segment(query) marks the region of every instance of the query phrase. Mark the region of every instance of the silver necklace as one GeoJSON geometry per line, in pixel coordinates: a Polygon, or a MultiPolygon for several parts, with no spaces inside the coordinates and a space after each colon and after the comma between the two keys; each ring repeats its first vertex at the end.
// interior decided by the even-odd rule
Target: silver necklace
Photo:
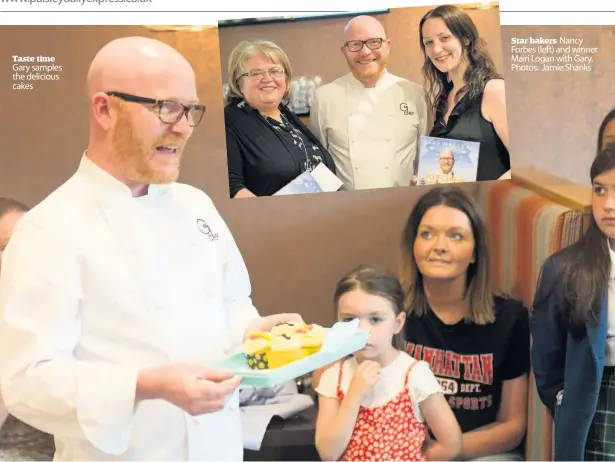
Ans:
{"type": "MultiPolygon", "coordinates": [[[[291,132],[295,144],[299,143],[300,149],[301,147],[303,151],[306,159],[304,167],[305,168],[301,170],[312,172],[314,168],[310,159],[307,152],[307,149],[299,131],[289,122],[283,114],[280,114],[282,120],[282,124],[289,127],[292,133],[291,132]]],[[[275,126],[270,123],[267,116],[264,116],[266,122],[275,130],[279,130],[280,128],[275,126]]]]}

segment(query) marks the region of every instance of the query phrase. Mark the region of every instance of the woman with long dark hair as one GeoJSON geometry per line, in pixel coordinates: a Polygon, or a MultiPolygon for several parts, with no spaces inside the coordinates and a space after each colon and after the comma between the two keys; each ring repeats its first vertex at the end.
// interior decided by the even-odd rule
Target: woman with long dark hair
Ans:
{"type": "Polygon", "coordinates": [[[606,145],[611,143],[615,143],[615,108],[613,108],[604,118],[599,129],[598,136],[598,151],[605,149],[606,145]]]}
{"type": "Polygon", "coordinates": [[[480,142],[477,181],[504,179],[510,178],[510,162],[508,148],[508,132],[504,82],[502,77],[497,71],[484,42],[471,18],[465,11],[454,5],[444,5],[428,11],[421,20],[419,28],[421,49],[425,58],[423,72],[427,85],[427,91],[435,112],[435,124],[429,136],[459,140],[480,142]]]}
{"type": "Polygon", "coordinates": [[[455,186],[440,186],[431,189],[420,198],[411,212],[403,233],[403,264],[401,278],[406,298],[405,303],[407,315],[405,334],[408,344],[407,351],[416,359],[428,362],[439,381],[462,431],[462,449],[456,460],[523,460],[521,443],[526,432],[528,379],[530,365],[528,311],[521,302],[496,293],[491,287],[487,232],[475,202],[467,193],[455,186]]]}
{"type": "Polygon", "coordinates": [[[597,156],[589,169],[592,188],[592,212],[588,229],[580,240],[549,257],[543,265],[537,288],[530,321],[533,338],[532,361],[539,396],[554,418],[555,432],[555,460],[615,460],[615,436],[610,429],[615,425],[615,321],[615,215],[615,144],[607,144],[597,156]]]}

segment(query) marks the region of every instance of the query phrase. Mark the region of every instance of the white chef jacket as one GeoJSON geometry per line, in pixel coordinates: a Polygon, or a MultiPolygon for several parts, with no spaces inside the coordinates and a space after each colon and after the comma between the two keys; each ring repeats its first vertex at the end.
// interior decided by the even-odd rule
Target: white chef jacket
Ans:
{"type": "Polygon", "coordinates": [[[367,88],[350,73],[317,89],[310,113],[310,127],[333,157],[339,178],[343,181],[345,189],[364,189],[411,185],[412,178],[415,172],[419,137],[428,135],[433,123],[425,90],[419,85],[385,71],[374,88],[367,88]]]}
{"type": "Polygon", "coordinates": [[[259,316],[250,299],[251,288],[247,269],[227,226],[206,194],[186,184],[151,185],[146,196],[134,198],[129,189],[84,156],[76,174],[24,217],[18,225],[3,257],[0,284],[0,369],[4,402],[14,416],[56,437],[56,460],[242,460],[243,449],[237,391],[223,411],[193,417],[165,400],[147,400],[134,405],[137,377],[139,369],[183,362],[207,365],[217,362],[241,343],[247,324],[259,316]]]}

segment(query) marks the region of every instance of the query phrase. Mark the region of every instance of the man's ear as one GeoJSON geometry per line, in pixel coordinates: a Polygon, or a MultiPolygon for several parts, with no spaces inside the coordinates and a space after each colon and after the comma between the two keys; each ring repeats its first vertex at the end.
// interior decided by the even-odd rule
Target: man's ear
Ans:
{"type": "Polygon", "coordinates": [[[110,131],[115,124],[118,115],[119,105],[114,103],[109,95],[100,92],[93,95],[91,104],[92,106],[92,114],[94,119],[101,128],[105,131],[110,131]]]}

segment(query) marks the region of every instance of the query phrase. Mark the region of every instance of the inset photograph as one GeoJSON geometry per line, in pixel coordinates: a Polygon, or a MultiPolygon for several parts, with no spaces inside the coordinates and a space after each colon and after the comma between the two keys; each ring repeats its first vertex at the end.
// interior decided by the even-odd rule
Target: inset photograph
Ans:
{"type": "Polygon", "coordinates": [[[230,198],[241,198],[306,193],[363,190],[430,184],[510,179],[510,165],[498,3],[480,3],[355,11],[342,14],[239,19],[220,21],[219,26],[229,188],[230,198]],[[450,150],[441,162],[432,148],[442,140],[447,140],[441,147],[450,150]]]}

